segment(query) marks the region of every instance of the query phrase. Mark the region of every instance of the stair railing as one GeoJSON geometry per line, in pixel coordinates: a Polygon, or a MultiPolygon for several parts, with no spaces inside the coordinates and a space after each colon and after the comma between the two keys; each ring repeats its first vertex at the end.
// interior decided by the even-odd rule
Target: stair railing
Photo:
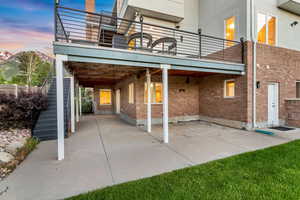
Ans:
{"type": "Polygon", "coordinates": [[[40,90],[44,97],[45,95],[45,98],[48,94],[48,92],[52,83],[53,79],[53,73],[51,72],[50,71],[47,77],[44,81],[40,89],[40,90]]]}

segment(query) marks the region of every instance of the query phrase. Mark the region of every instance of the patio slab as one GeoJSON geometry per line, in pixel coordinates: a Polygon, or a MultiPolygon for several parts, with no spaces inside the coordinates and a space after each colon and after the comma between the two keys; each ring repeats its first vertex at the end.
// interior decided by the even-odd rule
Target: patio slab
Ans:
{"type": "Polygon", "coordinates": [[[114,116],[85,116],[80,123],[78,133],[65,140],[65,161],[56,161],[56,141],[49,141],[40,143],[37,150],[31,153],[27,159],[6,179],[0,183],[0,193],[8,187],[7,192],[0,196],[1,200],[12,200],[19,199],[30,200],[34,199],[47,200],[60,199],[107,186],[151,176],[194,165],[250,151],[288,142],[300,136],[300,132],[293,133],[295,137],[269,136],[256,133],[233,129],[199,121],[179,124],[170,125],[170,144],[162,144],[162,126],[153,126],[153,131],[150,135],[140,128],[128,125],[114,116]]]}

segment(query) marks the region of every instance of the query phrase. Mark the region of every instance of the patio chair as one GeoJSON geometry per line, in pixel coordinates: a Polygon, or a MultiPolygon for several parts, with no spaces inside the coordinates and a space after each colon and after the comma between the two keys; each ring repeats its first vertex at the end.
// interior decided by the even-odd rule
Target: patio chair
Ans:
{"type": "Polygon", "coordinates": [[[152,39],[152,35],[151,35],[147,33],[146,33],[136,32],[138,33],[134,33],[130,35],[129,34],[127,45],[128,43],[128,46],[134,49],[139,49],[144,50],[151,51],[152,39]],[[143,40],[142,43],[143,46],[145,38],[147,41],[148,39],[147,45],[146,43],[146,47],[140,46],[142,47],[137,47],[136,44],[136,39],[141,39],[143,40]],[[133,40],[135,42],[134,47],[130,46],[130,42],[131,44],[133,40]]]}
{"type": "Polygon", "coordinates": [[[170,55],[176,55],[177,53],[177,40],[175,38],[169,37],[164,37],[159,39],[154,42],[153,43],[151,47],[152,51],[154,50],[159,53],[166,53],[170,55]],[[156,50],[155,47],[159,46],[160,44],[162,48],[160,51],[158,48],[156,50]],[[165,47],[167,47],[167,50],[165,50],[165,47]]]}

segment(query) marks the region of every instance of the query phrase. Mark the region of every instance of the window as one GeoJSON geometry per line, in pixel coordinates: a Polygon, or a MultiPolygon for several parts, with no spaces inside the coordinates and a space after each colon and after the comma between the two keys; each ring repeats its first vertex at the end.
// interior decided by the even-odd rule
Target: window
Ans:
{"type": "Polygon", "coordinates": [[[227,98],[231,98],[235,96],[235,80],[227,80],[225,81],[224,92],[224,97],[227,98]]]}
{"type": "Polygon", "coordinates": [[[258,38],[257,38],[259,43],[267,44],[272,45],[276,45],[276,17],[264,15],[264,14],[259,13],[257,16],[257,28],[258,38]]]}
{"type": "MultiPolygon", "coordinates": [[[[158,104],[162,103],[163,95],[163,90],[162,83],[154,82],[156,83],[151,83],[151,103],[154,104],[158,104]]],[[[145,83],[144,98],[144,102],[147,103],[148,97],[147,83],[145,83]]]]}
{"type": "Polygon", "coordinates": [[[300,98],[300,81],[297,81],[296,84],[296,98],[300,98]]]}
{"type": "MultiPolygon", "coordinates": [[[[231,17],[225,20],[225,39],[228,40],[235,40],[236,24],[235,26],[236,17],[232,16],[234,17],[231,17]]],[[[231,42],[227,42],[227,46],[232,46],[233,44],[231,42]]]]}
{"type": "Polygon", "coordinates": [[[134,104],[134,83],[130,83],[128,87],[128,93],[129,101],[128,99],[129,104],[134,104]]]}
{"type": "Polygon", "coordinates": [[[100,89],[100,105],[111,105],[111,90],[109,89],[100,89]]]}

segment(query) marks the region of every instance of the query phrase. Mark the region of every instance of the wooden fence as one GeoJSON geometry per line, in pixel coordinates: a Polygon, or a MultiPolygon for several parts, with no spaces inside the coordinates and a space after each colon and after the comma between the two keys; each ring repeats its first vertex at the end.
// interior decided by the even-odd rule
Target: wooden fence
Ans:
{"type": "MultiPolygon", "coordinates": [[[[29,87],[27,86],[22,86],[14,84],[8,85],[6,85],[0,84],[0,95],[2,94],[11,95],[11,94],[16,96],[16,97],[22,92],[29,92],[29,87]]],[[[31,87],[31,92],[36,92],[40,91],[40,87],[34,86],[35,87],[31,87]]]]}

